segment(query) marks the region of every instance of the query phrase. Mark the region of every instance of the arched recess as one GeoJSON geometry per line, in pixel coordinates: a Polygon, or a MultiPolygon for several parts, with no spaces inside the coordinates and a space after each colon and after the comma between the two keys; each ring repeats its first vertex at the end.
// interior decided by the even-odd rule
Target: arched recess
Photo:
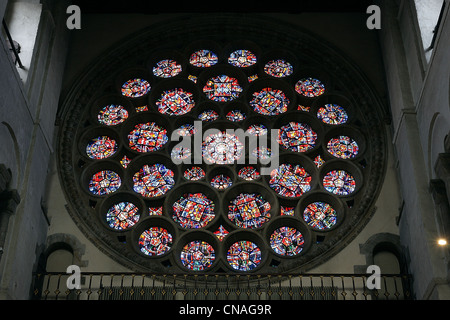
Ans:
{"type": "MultiPolygon", "coordinates": [[[[380,233],[372,236],[366,242],[360,246],[360,252],[365,255],[366,261],[366,266],[363,268],[366,269],[368,265],[377,265],[377,263],[382,263],[387,272],[384,272],[381,265],[381,273],[391,273],[390,270],[399,270],[394,273],[407,274],[407,257],[404,249],[401,245],[399,236],[388,233],[380,233]]],[[[365,269],[364,271],[361,272],[365,273],[365,269]]]]}
{"type": "Polygon", "coordinates": [[[66,234],[58,233],[60,234],[54,234],[48,237],[46,249],[43,255],[47,272],[51,272],[55,271],[64,273],[69,265],[76,265],[80,267],[86,266],[86,262],[81,259],[85,251],[85,247],[75,236],[66,234]]]}

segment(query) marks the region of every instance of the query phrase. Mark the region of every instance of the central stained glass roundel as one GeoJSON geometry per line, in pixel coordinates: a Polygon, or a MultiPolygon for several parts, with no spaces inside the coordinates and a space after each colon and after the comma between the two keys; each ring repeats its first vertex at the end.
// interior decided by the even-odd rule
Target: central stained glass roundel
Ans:
{"type": "Polygon", "coordinates": [[[224,132],[221,132],[207,136],[202,145],[203,155],[204,160],[208,163],[214,164],[233,164],[243,156],[244,146],[242,142],[239,139],[237,135],[231,134],[224,132]]]}
{"type": "Polygon", "coordinates": [[[207,97],[211,100],[218,102],[228,102],[236,99],[243,90],[239,85],[237,79],[230,77],[226,75],[222,75],[211,78],[207,81],[203,89],[203,91],[207,97]]]}
{"type": "Polygon", "coordinates": [[[308,62],[287,50],[274,50],[271,54],[250,43],[211,44],[204,40],[173,51],[169,54],[144,63],[145,67],[127,69],[114,80],[116,92],[90,99],[89,111],[71,118],[80,120],[74,151],[72,166],[82,173],[76,181],[90,201],[80,201],[80,205],[89,204],[89,212],[98,211],[99,228],[106,228],[107,232],[96,232],[98,236],[120,234],[102,242],[126,253],[126,261],[139,264],[145,270],[159,270],[162,266],[169,272],[255,272],[268,273],[294,269],[315,260],[316,254],[337,243],[334,232],[358,219],[352,219],[361,204],[359,193],[364,187],[361,180],[370,174],[372,148],[364,130],[358,109],[342,102],[356,99],[335,99],[337,91],[342,92],[344,85],[320,76],[326,72],[309,72],[308,62]]]}

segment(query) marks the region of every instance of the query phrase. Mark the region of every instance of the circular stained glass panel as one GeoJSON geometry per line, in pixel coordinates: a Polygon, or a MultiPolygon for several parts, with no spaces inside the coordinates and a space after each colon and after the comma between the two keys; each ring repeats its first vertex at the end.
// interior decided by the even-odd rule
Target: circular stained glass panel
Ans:
{"type": "Polygon", "coordinates": [[[229,248],[227,252],[227,260],[230,266],[234,269],[240,271],[249,271],[254,269],[261,263],[262,257],[262,253],[260,248],[254,243],[250,241],[239,241],[232,244],[229,248]]]}
{"type": "Polygon", "coordinates": [[[315,202],[310,204],[304,209],[303,216],[304,221],[311,227],[317,230],[328,230],[335,226],[337,222],[337,214],[333,207],[327,203],[323,202],[315,202]]]}
{"type": "Polygon", "coordinates": [[[354,192],[356,188],[356,182],[353,176],[347,172],[343,170],[333,170],[325,175],[323,179],[323,185],[327,191],[337,195],[341,195],[345,196],[350,194],[354,192]]]}
{"type": "Polygon", "coordinates": [[[205,178],[206,174],[204,170],[200,167],[194,166],[193,167],[186,169],[184,173],[184,178],[188,180],[195,181],[205,178]]]}
{"type": "Polygon", "coordinates": [[[193,98],[193,94],[181,88],[177,88],[165,91],[164,91],[156,102],[159,113],[168,115],[175,116],[183,115],[191,111],[195,107],[195,102],[193,98]]]}
{"type": "Polygon", "coordinates": [[[348,136],[341,136],[331,139],[327,144],[327,149],[329,153],[338,158],[345,159],[349,159],[353,158],[357,156],[359,152],[359,147],[356,141],[348,136]]]}
{"type": "Polygon", "coordinates": [[[214,211],[215,207],[214,202],[210,199],[203,193],[189,193],[184,195],[172,205],[173,213],[173,218],[181,227],[186,228],[202,228],[206,226],[210,221],[214,219],[215,215],[214,211]]]}
{"type": "Polygon", "coordinates": [[[230,110],[226,115],[227,120],[234,122],[238,122],[243,121],[246,117],[246,116],[242,111],[238,110],[230,110]]]}
{"type": "Polygon", "coordinates": [[[123,106],[119,105],[112,104],[106,106],[101,109],[97,117],[99,123],[105,125],[110,126],[114,126],[119,124],[123,122],[127,119],[129,115],[128,112],[123,106]]]}
{"type": "Polygon", "coordinates": [[[260,176],[260,174],[258,170],[254,167],[252,166],[246,166],[242,168],[241,168],[238,173],[239,178],[240,178],[247,181],[257,180],[260,176]]]}
{"type": "Polygon", "coordinates": [[[277,60],[272,60],[267,63],[266,64],[264,68],[265,73],[269,75],[274,77],[279,78],[290,76],[293,72],[293,66],[288,62],[282,59],[275,59],[277,60]]]}
{"type": "Polygon", "coordinates": [[[271,248],[278,254],[284,256],[295,256],[301,253],[303,250],[305,242],[304,238],[301,232],[296,229],[292,227],[280,227],[274,231],[271,235],[269,240],[271,248]]]}
{"type": "Polygon", "coordinates": [[[239,95],[243,90],[239,84],[237,79],[230,77],[226,75],[219,75],[208,80],[203,88],[203,91],[208,99],[217,102],[228,102],[233,100],[239,97],[239,95]]]}
{"type": "Polygon", "coordinates": [[[129,141],[129,145],[131,149],[142,153],[156,151],[162,148],[168,141],[167,130],[153,122],[149,122],[136,125],[134,130],[129,133],[128,137],[129,141]]]}
{"type": "Polygon", "coordinates": [[[97,160],[108,158],[115,154],[118,148],[117,142],[113,139],[107,136],[100,136],[95,138],[87,145],[86,149],[86,153],[89,158],[97,160]]]}
{"type": "Polygon", "coordinates": [[[144,96],[149,92],[151,88],[150,83],[146,80],[139,78],[134,78],[136,79],[131,79],[126,82],[122,85],[121,91],[123,96],[130,98],[136,98],[144,96]]]}
{"type": "Polygon", "coordinates": [[[212,178],[211,182],[211,186],[219,190],[222,190],[226,189],[232,185],[232,180],[229,176],[222,174],[220,174],[212,178]]]}
{"type": "Polygon", "coordinates": [[[265,135],[269,132],[268,131],[267,127],[262,124],[253,124],[249,126],[246,132],[251,135],[256,136],[260,136],[265,135]]]}
{"type": "Polygon", "coordinates": [[[134,226],[138,222],[140,217],[139,208],[130,202],[120,202],[115,204],[107,211],[106,216],[106,220],[110,228],[117,230],[125,230],[130,228],[134,226]]]}
{"type": "Polygon", "coordinates": [[[254,111],[263,115],[272,116],[278,115],[287,111],[288,106],[290,101],[286,96],[283,91],[276,89],[269,88],[265,88],[257,92],[254,92],[252,100],[248,103],[252,106],[254,111]]]}
{"type": "Polygon", "coordinates": [[[173,188],[175,183],[174,176],[174,172],[166,167],[162,164],[155,164],[153,165],[144,165],[139,171],[134,174],[133,179],[133,190],[138,193],[145,197],[150,198],[158,197],[163,195],[173,188]]]}
{"type": "Polygon", "coordinates": [[[207,136],[203,143],[202,147],[203,155],[204,160],[208,163],[214,164],[231,164],[235,161],[241,158],[243,154],[244,145],[240,141],[236,135],[223,132],[218,133],[207,136]]]}
{"type": "Polygon", "coordinates": [[[212,110],[206,110],[199,114],[198,119],[204,122],[211,122],[216,120],[219,118],[219,114],[216,111],[212,110]]]}
{"type": "Polygon", "coordinates": [[[208,242],[196,240],[188,243],[182,250],[180,256],[182,264],[188,269],[194,271],[202,271],[210,267],[213,263],[215,259],[215,250],[208,242]]]}
{"type": "Polygon", "coordinates": [[[308,124],[295,122],[291,122],[281,127],[278,132],[278,140],[279,144],[289,150],[297,152],[305,152],[314,148],[315,147],[318,136],[317,134],[308,124]]]}
{"type": "Polygon", "coordinates": [[[348,120],[348,115],[344,108],[336,104],[326,104],[326,105],[318,109],[317,116],[323,123],[331,125],[340,125],[346,123],[348,120]]]}
{"type": "Polygon", "coordinates": [[[183,124],[185,125],[181,125],[176,131],[177,134],[181,136],[191,136],[195,134],[196,133],[196,129],[194,125],[190,124],[183,124]]]}
{"type": "Polygon", "coordinates": [[[140,251],[146,255],[151,256],[159,256],[164,254],[168,252],[171,248],[173,244],[173,237],[171,233],[169,233],[167,229],[160,227],[151,227],[143,232],[140,236],[138,242],[140,251]]]}
{"type": "Polygon", "coordinates": [[[153,68],[153,74],[158,77],[163,78],[170,78],[176,76],[182,72],[182,67],[180,64],[173,60],[169,59],[165,59],[158,62],[156,64],[153,68]]]}
{"type": "Polygon", "coordinates": [[[241,193],[231,201],[228,207],[228,218],[237,226],[241,228],[248,228],[252,229],[261,227],[270,220],[271,215],[270,211],[271,205],[262,195],[253,193],[241,193]]]}
{"type": "Polygon", "coordinates": [[[236,67],[244,68],[247,67],[251,66],[257,63],[257,59],[256,55],[249,50],[237,50],[233,52],[232,52],[229,57],[228,59],[228,63],[236,67]]]}
{"type": "Polygon", "coordinates": [[[116,191],[120,188],[121,184],[121,180],[120,176],[116,172],[109,170],[102,170],[102,171],[95,173],[90,180],[88,188],[91,193],[95,195],[101,196],[106,195],[112,193],[116,191]]]}
{"type": "Polygon", "coordinates": [[[217,64],[218,60],[218,56],[213,52],[209,50],[202,49],[197,51],[192,54],[191,55],[189,60],[190,64],[196,67],[205,68],[207,68],[217,64]]]}
{"type": "Polygon", "coordinates": [[[300,80],[296,83],[295,87],[295,91],[300,94],[306,97],[312,98],[320,96],[325,93],[325,86],[320,80],[312,78],[306,78],[301,80],[300,80]]]}
{"type": "Polygon", "coordinates": [[[300,165],[282,164],[276,169],[271,172],[271,176],[269,183],[270,186],[278,195],[286,197],[299,197],[311,189],[311,175],[302,167],[300,165]]]}

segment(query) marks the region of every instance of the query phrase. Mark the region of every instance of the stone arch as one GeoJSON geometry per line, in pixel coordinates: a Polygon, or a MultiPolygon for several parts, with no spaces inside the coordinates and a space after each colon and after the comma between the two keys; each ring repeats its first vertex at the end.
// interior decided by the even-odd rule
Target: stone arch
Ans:
{"type": "Polygon", "coordinates": [[[378,233],[369,238],[364,244],[360,245],[360,252],[365,255],[366,261],[366,266],[358,266],[359,271],[365,273],[365,269],[370,265],[376,264],[375,257],[378,254],[385,252],[392,254],[395,256],[398,262],[400,270],[400,273],[407,273],[407,261],[405,251],[400,242],[400,237],[397,235],[389,233],[378,233]]]}
{"type": "Polygon", "coordinates": [[[47,238],[47,243],[46,248],[43,254],[45,261],[49,258],[52,253],[59,250],[63,250],[71,253],[73,257],[72,259],[72,263],[81,267],[86,267],[87,263],[81,259],[85,252],[85,245],[80,242],[75,236],[67,234],[59,233],[51,235],[47,238]]]}

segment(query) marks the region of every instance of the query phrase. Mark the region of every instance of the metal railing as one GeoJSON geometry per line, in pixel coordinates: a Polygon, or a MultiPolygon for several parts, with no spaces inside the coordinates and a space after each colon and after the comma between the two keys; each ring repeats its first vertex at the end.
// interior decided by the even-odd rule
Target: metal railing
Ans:
{"type": "Polygon", "coordinates": [[[368,274],[300,274],[278,275],[262,275],[204,274],[200,275],[184,274],[147,274],[125,273],[81,273],[81,286],[77,289],[68,289],[67,282],[69,275],[64,273],[39,273],[34,274],[31,292],[31,299],[42,300],[410,300],[414,299],[411,289],[412,279],[410,275],[390,274],[381,275],[379,288],[370,290],[367,285],[368,274]]]}

